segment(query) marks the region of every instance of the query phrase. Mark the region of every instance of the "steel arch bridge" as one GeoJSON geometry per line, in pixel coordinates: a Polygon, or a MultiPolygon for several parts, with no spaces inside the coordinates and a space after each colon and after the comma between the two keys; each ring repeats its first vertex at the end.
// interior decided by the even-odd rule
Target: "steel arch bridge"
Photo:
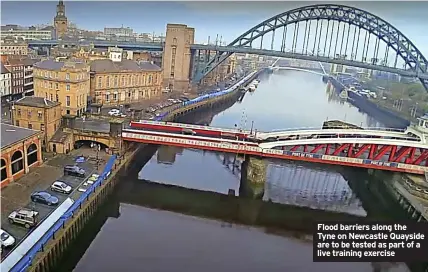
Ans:
{"type": "Polygon", "coordinates": [[[192,47],[192,49],[218,51],[207,63],[195,81],[200,81],[225,60],[234,53],[250,53],[327,62],[396,73],[406,76],[418,77],[428,91],[428,61],[410,40],[397,29],[383,19],[366,11],[349,6],[333,4],[317,4],[297,8],[277,15],[262,22],[241,35],[226,46],[206,46],[192,47]],[[297,53],[296,48],[298,40],[299,30],[298,25],[305,22],[302,53],[297,53]],[[292,37],[292,52],[286,52],[285,47],[287,40],[287,29],[294,25],[294,30],[292,37]],[[274,50],[275,31],[282,31],[282,40],[280,50],[274,50]],[[268,34],[272,34],[270,50],[263,49],[263,38],[268,34]],[[314,42],[309,44],[312,23],[316,25],[314,42]],[[383,61],[380,61],[379,49],[381,41],[385,45],[383,61]],[[374,47],[372,56],[368,54],[371,36],[375,36],[375,41],[370,44],[374,47]],[[253,43],[260,38],[260,48],[253,48],[253,43]],[[312,48],[315,53],[311,55],[306,53],[305,49],[312,48]],[[361,46],[361,30],[365,33],[364,42],[361,46]],[[403,68],[397,66],[399,60],[403,62],[403,68]],[[327,27],[324,29],[327,35],[323,34],[323,28],[327,22],[327,27]],[[332,35],[336,36],[334,44],[332,35]],[[392,58],[393,65],[388,63],[392,58]],[[391,56],[389,51],[396,54],[391,56]],[[343,28],[339,29],[342,22],[343,28]]]}

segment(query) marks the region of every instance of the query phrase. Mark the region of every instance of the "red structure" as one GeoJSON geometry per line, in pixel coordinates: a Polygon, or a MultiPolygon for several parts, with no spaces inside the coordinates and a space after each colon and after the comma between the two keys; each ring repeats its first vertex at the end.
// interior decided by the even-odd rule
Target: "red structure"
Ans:
{"type": "Polygon", "coordinates": [[[428,151],[422,143],[400,139],[385,139],[377,137],[369,137],[365,138],[360,135],[356,138],[345,137],[341,138],[332,138],[296,139],[283,141],[259,143],[211,136],[185,135],[180,132],[166,132],[126,129],[122,133],[122,140],[153,144],[169,145],[232,153],[246,154],[265,157],[321,163],[382,170],[422,174],[428,171],[428,151]]]}

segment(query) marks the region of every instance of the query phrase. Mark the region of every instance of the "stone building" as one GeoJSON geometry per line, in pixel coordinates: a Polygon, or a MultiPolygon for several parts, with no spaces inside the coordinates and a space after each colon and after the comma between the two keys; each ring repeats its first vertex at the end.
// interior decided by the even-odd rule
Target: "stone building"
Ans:
{"type": "Polygon", "coordinates": [[[56,61],[50,59],[39,62],[34,65],[34,82],[35,96],[44,98],[51,101],[60,102],[62,110],[62,115],[69,115],[80,116],[86,111],[88,98],[90,89],[90,85],[89,66],[81,61],[76,60],[56,61]]]}
{"type": "Polygon", "coordinates": [[[46,147],[48,142],[60,127],[61,121],[61,107],[59,102],[51,101],[41,97],[28,96],[18,100],[14,103],[12,117],[14,125],[21,127],[38,130],[42,131],[43,134],[41,138],[42,146],[46,147]]]}
{"type": "Polygon", "coordinates": [[[163,86],[172,90],[187,91],[190,87],[191,61],[191,52],[190,47],[194,42],[195,29],[181,24],[168,24],[167,27],[162,63],[163,71],[163,86]]]}
{"type": "Polygon", "coordinates": [[[30,129],[23,128],[1,123],[1,168],[0,166],[1,174],[1,188],[5,187],[5,186],[29,172],[30,168],[35,167],[42,164],[42,154],[40,141],[42,132],[30,129]]]}
{"type": "Polygon", "coordinates": [[[20,38],[16,39],[8,36],[1,40],[0,53],[2,55],[15,55],[26,56],[28,53],[28,45],[26,41],[20,38]]]}
{"type": "Polygon", "coordinates": [[[62,0],[60,0],[57,6],[56,11],[56,15],[54,18],[55,35],[57,39],[63,38],[67,32],[68,22],[68,20],[65,14],[65,6],[62,0]]]}
{"type": "Polygon", "coordinates": [[[91,64],[91,91],[92,103],[100,105],[114,105],[131,103],[158,96],[161,94],[162,82],[162,69],[150,62],[144,61],[137,62],[132,60],[120,59],[121,54],[111,54],[111,59],[99,60],[94,60],[91,64]]]}
{"type": "Polygon", "coordinates": [[[3,99],[9,97],[9,96],[11,93],[11,72],[5,67],[3,63],[0,63],[1,74],[0,83],[0,92],[2,99],[2,103],[3,101],[4,103],[3,99]]]}

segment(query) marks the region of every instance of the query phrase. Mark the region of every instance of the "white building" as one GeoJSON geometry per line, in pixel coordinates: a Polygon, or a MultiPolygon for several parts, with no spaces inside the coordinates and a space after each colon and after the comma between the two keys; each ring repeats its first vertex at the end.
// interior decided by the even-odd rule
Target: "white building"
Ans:
{"type": "Polygon", "coordinates": [[[21,38],[25,40],[51,40],[52,38],[52,30],[48,30],[28,29],[15,29],[3,30],[3,28],[0,34],[1,39],[3,39],[6,37],[21,38]]]}
{"type": "Polygon", "coordinates": [[[122,61],[123,51],[123,49],[115,47],[109,47],[108,49],[109,55],[109,59],[115,62],[119,62],[122,61]]]}
{"type": "Polygon", "coordinates": [[[11,94],[11,72],[2,64],[4,63],[0,63],[1,74],[0,89],[0,93],[2,97],[5,96],[7,96],[11,94]]]}

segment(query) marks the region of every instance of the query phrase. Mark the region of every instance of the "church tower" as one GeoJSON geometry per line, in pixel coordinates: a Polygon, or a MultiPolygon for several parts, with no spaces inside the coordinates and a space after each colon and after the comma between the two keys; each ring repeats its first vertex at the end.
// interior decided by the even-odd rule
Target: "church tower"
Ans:
{"type": "Polygon", "coordinates": [[[54,18],[54,25],[55,29],[56,39],[61,38],[66,34],[67,30],[67,25],[68,21],[66,16],[65,15],[65,6],[62,0],[60,0],[57,6],[57,10],[56,15],[54,18]]]}

